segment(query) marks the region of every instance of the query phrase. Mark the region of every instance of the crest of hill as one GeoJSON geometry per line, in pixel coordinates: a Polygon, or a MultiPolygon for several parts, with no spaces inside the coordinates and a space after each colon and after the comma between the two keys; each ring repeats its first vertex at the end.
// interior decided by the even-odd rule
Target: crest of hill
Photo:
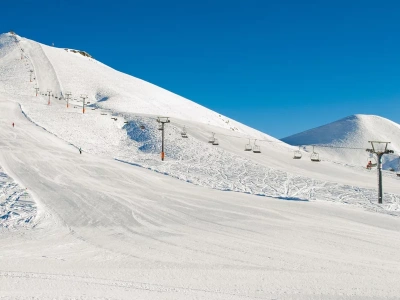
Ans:
{"type": "MultiPolygon", "coordinates": [[[[282,139],[282,141],[292,145],[321,145],[337,147],[359,148],[366,149],[372,147],[368,141],[380,141],[391,142],[389,146],[398,155],[400,148],[400,125],[388,119],[374,115],[368,115],[356,114],[322,126],[299,133],[282,139]]],[[[328,152],[338,160],[348,163],[355,164],[364,164],[366,160],[365,158],[366,154],[361,151],[350,150],[335,148],[319,148],[317,147],[318,151],[324,153],[328,152]]],[[[388,162],[395,159],[386,158],[385,161],[388,162]]]]}
{"type": "Polygon", "coordinates": [[[85,51],[81,50],[69,49],[65,48],[64,50],[68,52],[77,53],[78,53],[83,56],[92,58],[92,56],[88,53],[85,51]]]}

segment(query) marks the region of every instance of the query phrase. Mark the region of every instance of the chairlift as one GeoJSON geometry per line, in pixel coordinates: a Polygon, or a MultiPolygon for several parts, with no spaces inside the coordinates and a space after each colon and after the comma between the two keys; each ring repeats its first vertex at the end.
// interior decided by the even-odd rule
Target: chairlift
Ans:
{"type": "Polygon", "coordinates": [[[213,140],[212,145],[219,145],[219,143],[218,139],[215,139],[214,137],[214,142],[213,140]]]}
{"type": "Polygon", "coordinates": [[[184,126],[181,132],[182,139],[183,138],[188,138],[185,126],[184,126]]]}
{"type": "Polygon", "coordinates": [[[256,141],[258,140],[255,140],[254,143],[253,149],[253,153],[261,153],[261,150],[259,145],[256,145],[256,141]]]}
{"type": "Polygon", "coordinates": [[[245,149],[243,150],[248,151],[252,151],[252,147],[250,143],[250,139],[249,138],[249,143],[245,145],[245,149]]]}
{"type": "Polygon", "coordinates": [[[300,145],[298,150],[294,151],[293,159],[300,159],[302,158],[302,154],[300,150],[300,146],[301,147],[300,145]]]}
{"type": "Polygon", "coordinates": [[[208,143],[210,143],[214,144],[215,138],[215,133],[212,132],[212,136],[209,138],[208,143]]]}
{"type": "Polygon", "coordinates": [[[311,161],[316,162],[320,162],[319,153],[315,152],[314,149],[314,145],[313,147],[313,151],[310,157],[311,161]]]}
{"type": "Polygon", "coordinates": [[[158,127],[158,131],[159,129],[160,131],[163,130],[163,127],[161,123],[158,127]]]}
{"type": "Polygon", "coordinates": [[[145,126],[144,125],[140,125],[140,129],[144,130],[145,128],[145,126]]]}
{"type": "Polygon", "coordinates": [[[366,168],[370,170],[372,167],[376,167],[377,166],[377,162],[376,159],[372,153],[370,153],[368,158],[367,159],[367,163],[366,168]]]}

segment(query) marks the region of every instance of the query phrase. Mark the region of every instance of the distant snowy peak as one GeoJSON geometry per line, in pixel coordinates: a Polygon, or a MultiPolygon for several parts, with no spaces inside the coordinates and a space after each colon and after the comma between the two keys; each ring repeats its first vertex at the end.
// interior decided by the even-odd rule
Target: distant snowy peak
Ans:
{"type": "Polygon", "coordinates": [[[370,140],[390,141],[395,148],[400,147],[400,125],[392,121],[382,117],[374,115],[368,115],[356,114],[322,126],[299,133],[282,139],[285,142],[294,145],[306,145],[310,144],[321,145],[329,145],[351,147],[367,147],[370,140]]]}

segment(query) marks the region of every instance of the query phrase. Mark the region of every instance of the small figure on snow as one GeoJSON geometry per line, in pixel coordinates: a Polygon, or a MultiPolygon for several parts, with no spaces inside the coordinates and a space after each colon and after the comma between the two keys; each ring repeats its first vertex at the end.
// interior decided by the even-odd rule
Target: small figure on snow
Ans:
{"type": "Polygon", "coordinates": [[[12,125],[14,128],[15,125],[13,121],[12,125]]]}
{"type": "Polygon", "coordinates": [[[81,147],[78,149],[80,154],[82,154],[82,150],[81,147]]]}
{"type": "Polygon", "coordinates": [[[367,165],[366,168],[370,170],[372,168],[372,164],[371,160],[370,160],[367,165]]]}

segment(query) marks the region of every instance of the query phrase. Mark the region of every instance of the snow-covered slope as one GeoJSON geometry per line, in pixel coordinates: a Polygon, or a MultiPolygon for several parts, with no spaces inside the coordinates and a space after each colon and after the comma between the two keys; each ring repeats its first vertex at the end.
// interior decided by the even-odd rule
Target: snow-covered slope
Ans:
{"type": "Polygon", "coordinates": [[[395,154],[384,156],[384,168],[387,169],[391,168],[398,169],[398,153],[400,153],[400,125],[392,121],[382,117],[373,115],[359,115],[361,114],[347,117],[337,121],[284,138],[282,141],[294,145],[316,145],[315,149],[319,152],[323,158],[347,163],[357,165],[366,165],[366,161],[370,159],[368,153],[364,150],[372,147],[368,141],[380,141],[391,142],[388,148],[394,150],[395,154]],[[347,149],[349,148],[362,148],[360,149],[347,149]]]}
{"type": "MultiPolygon", "coordinates": [[[[254,299],[298,299],[302,300],[339,299],[395,299],[400,292],[399,218],[372,212],[376,210],[388,212],[388,201],[382,207],[368,200],[368,190],[355,187],[302,181],[301,178],[285,178],[283,174],[272,172],[268,176],[276,177],[287,190],[309,190],[312,199],[258,197],[241,193],[224,192],[197,186],[160,174],[87,153],[80,154],[70,145],[27,120],[13,99],[0,97],[0,165],[14,178],[28,187],[40,205],[35,221],[38,225],[33,229],[14,232],[0,230],[0,294],[2,299],[78,299],[82,300],[139,299],[206,299],[225,300],[254,299]],[[358,204],[370,210],[324,201],[329,191],[343,204],[357,198],[358,204]],[[12,128],[10,120],[15,121],[16,126],[12,128]]],[[[348,174],[346,180],[350,183],[356,182],[348,174]]]]}
{"type": "Polygon", "coordinates": [[[293,160],[292,155],[295,148],[148,83],[120,73],[78,53],[49,47],[12,35],[0,35],[0,169],[0,191],[7,196],[0,198],[4,219],[0,219],[0,299],[11,299],[230,299],[395,299],[400,293],[399,276],[400,178],[389,172],[384,172],[384,204],[376,204],[376,173],[361,167],[353,167],[332,161],[313,163],[308,159],[293,160]],[[157,115],[168,115],[172,121],[166,127],[166,161],[160,162],[160,134],[156,120],[157,115]],[[90,105],[83,115],[79,94],[88,94],[90,105]],[[252,146],[261,145],[261,154],[243,150],[249,139],[252,146]],[[218,146],[207,142],[212,131],[220,141],[218,146]],[[66,108],[66,90],[73,93],[70,107],[66,108]],[[190,138],[182,138],[181,131],[185,125],[190,138]],[[35,86],[40,86],[39,96],[35,96],[35,86]],[[14,231],[8,228],[11,220],[14,231]],[[80,155],[77,147],[84,148],[80,155]]]}
{"type": "Polygon", "coordinates": [[[78,101],[81,94],[87,94],[90,103],[101,102],[101,107],[115,111],[129,113],[156,115],[193,121],[220,127],[249,134],[258,138],[275,140],[273,138],[210,110],[198,104],[145,81],[117,71],[92,58],[58,48],[43,45],[27,39],[21,39],[20,45],[30,53],[34,64],[36,68],[43,68],[43,72],[37,71],[41,74],[49,74],[48,70],[54,71],[56,75],[50,72],[51,78],[37,78],[42,91],[52,89],[56,94],[70,92],[78,101]],[[47,61],[51,61],[51,66],[47,65],[47,61]],[[54,82],[55,78],[58,84],[54,82]]]}
{"type": "MultiPolygon", "coordinates": [[[[9,98],[20,103],[24,112],[33,122],[85,152],[119,160],[148,168],[188,182],[207,187],[276,197],[308,199],[318,197],[333,201],[335,197],[331,192],[333,184],[337,193],[352,195],[346,202],[358,203],[358,194],[346,188],[348,176],[356,177],[355,184],[367,189],[375,188],[375,177],[361,167],[357,170],[345,168],[338,163],[312,164],[309,160],[293,161],[292,156],[294,148],[265,134],[229,119],[181,97],[139,79],[118,72],[88,57],[62,49],[46,46],[21,37],[5,34],[0,36],[2,58],[0,65],[6,68],[0,75],[9,98]],[[157,115],[169,116],[172,122],[166,125],[166,161],[160,162],[161,137],[156,120],[157,115]],[[80,94],[87,94],[90,105],[83,115],[79,99],[80,94]],[[244,151],[244,145],[250,142],[252,148],[256,144],[261,146],[261,153],[256,154],[251,151],[244,151]],[[211,145],[208,140],[213,131],[219,140],[219,146],[211,145]],[[71,106],[67,108],[65,103],[66,91],[72,92],[71,106]],[[180,133],[183,127],[187,128],[189,139],[182,138],[180,133]],[[35,80],[28,82],[30,69],[35,71],[35,80]],[[35,86],[40,86],[39,97],[32,97],[35,86]],[[313,184],[324,188],[315,189],[313,184]],[[50,97],[51,105],[47,105],[50,97]],[[48,90],[52,91],[49,98],[48,90]]],[[[397,183],[389,181],[385,189],[390,192],[396,192],[397,183]]],[[[367,199],[375,194],[369,191],[367,199]]],[[[385,174],[391,178],[394,174],[385,174]]]]}

